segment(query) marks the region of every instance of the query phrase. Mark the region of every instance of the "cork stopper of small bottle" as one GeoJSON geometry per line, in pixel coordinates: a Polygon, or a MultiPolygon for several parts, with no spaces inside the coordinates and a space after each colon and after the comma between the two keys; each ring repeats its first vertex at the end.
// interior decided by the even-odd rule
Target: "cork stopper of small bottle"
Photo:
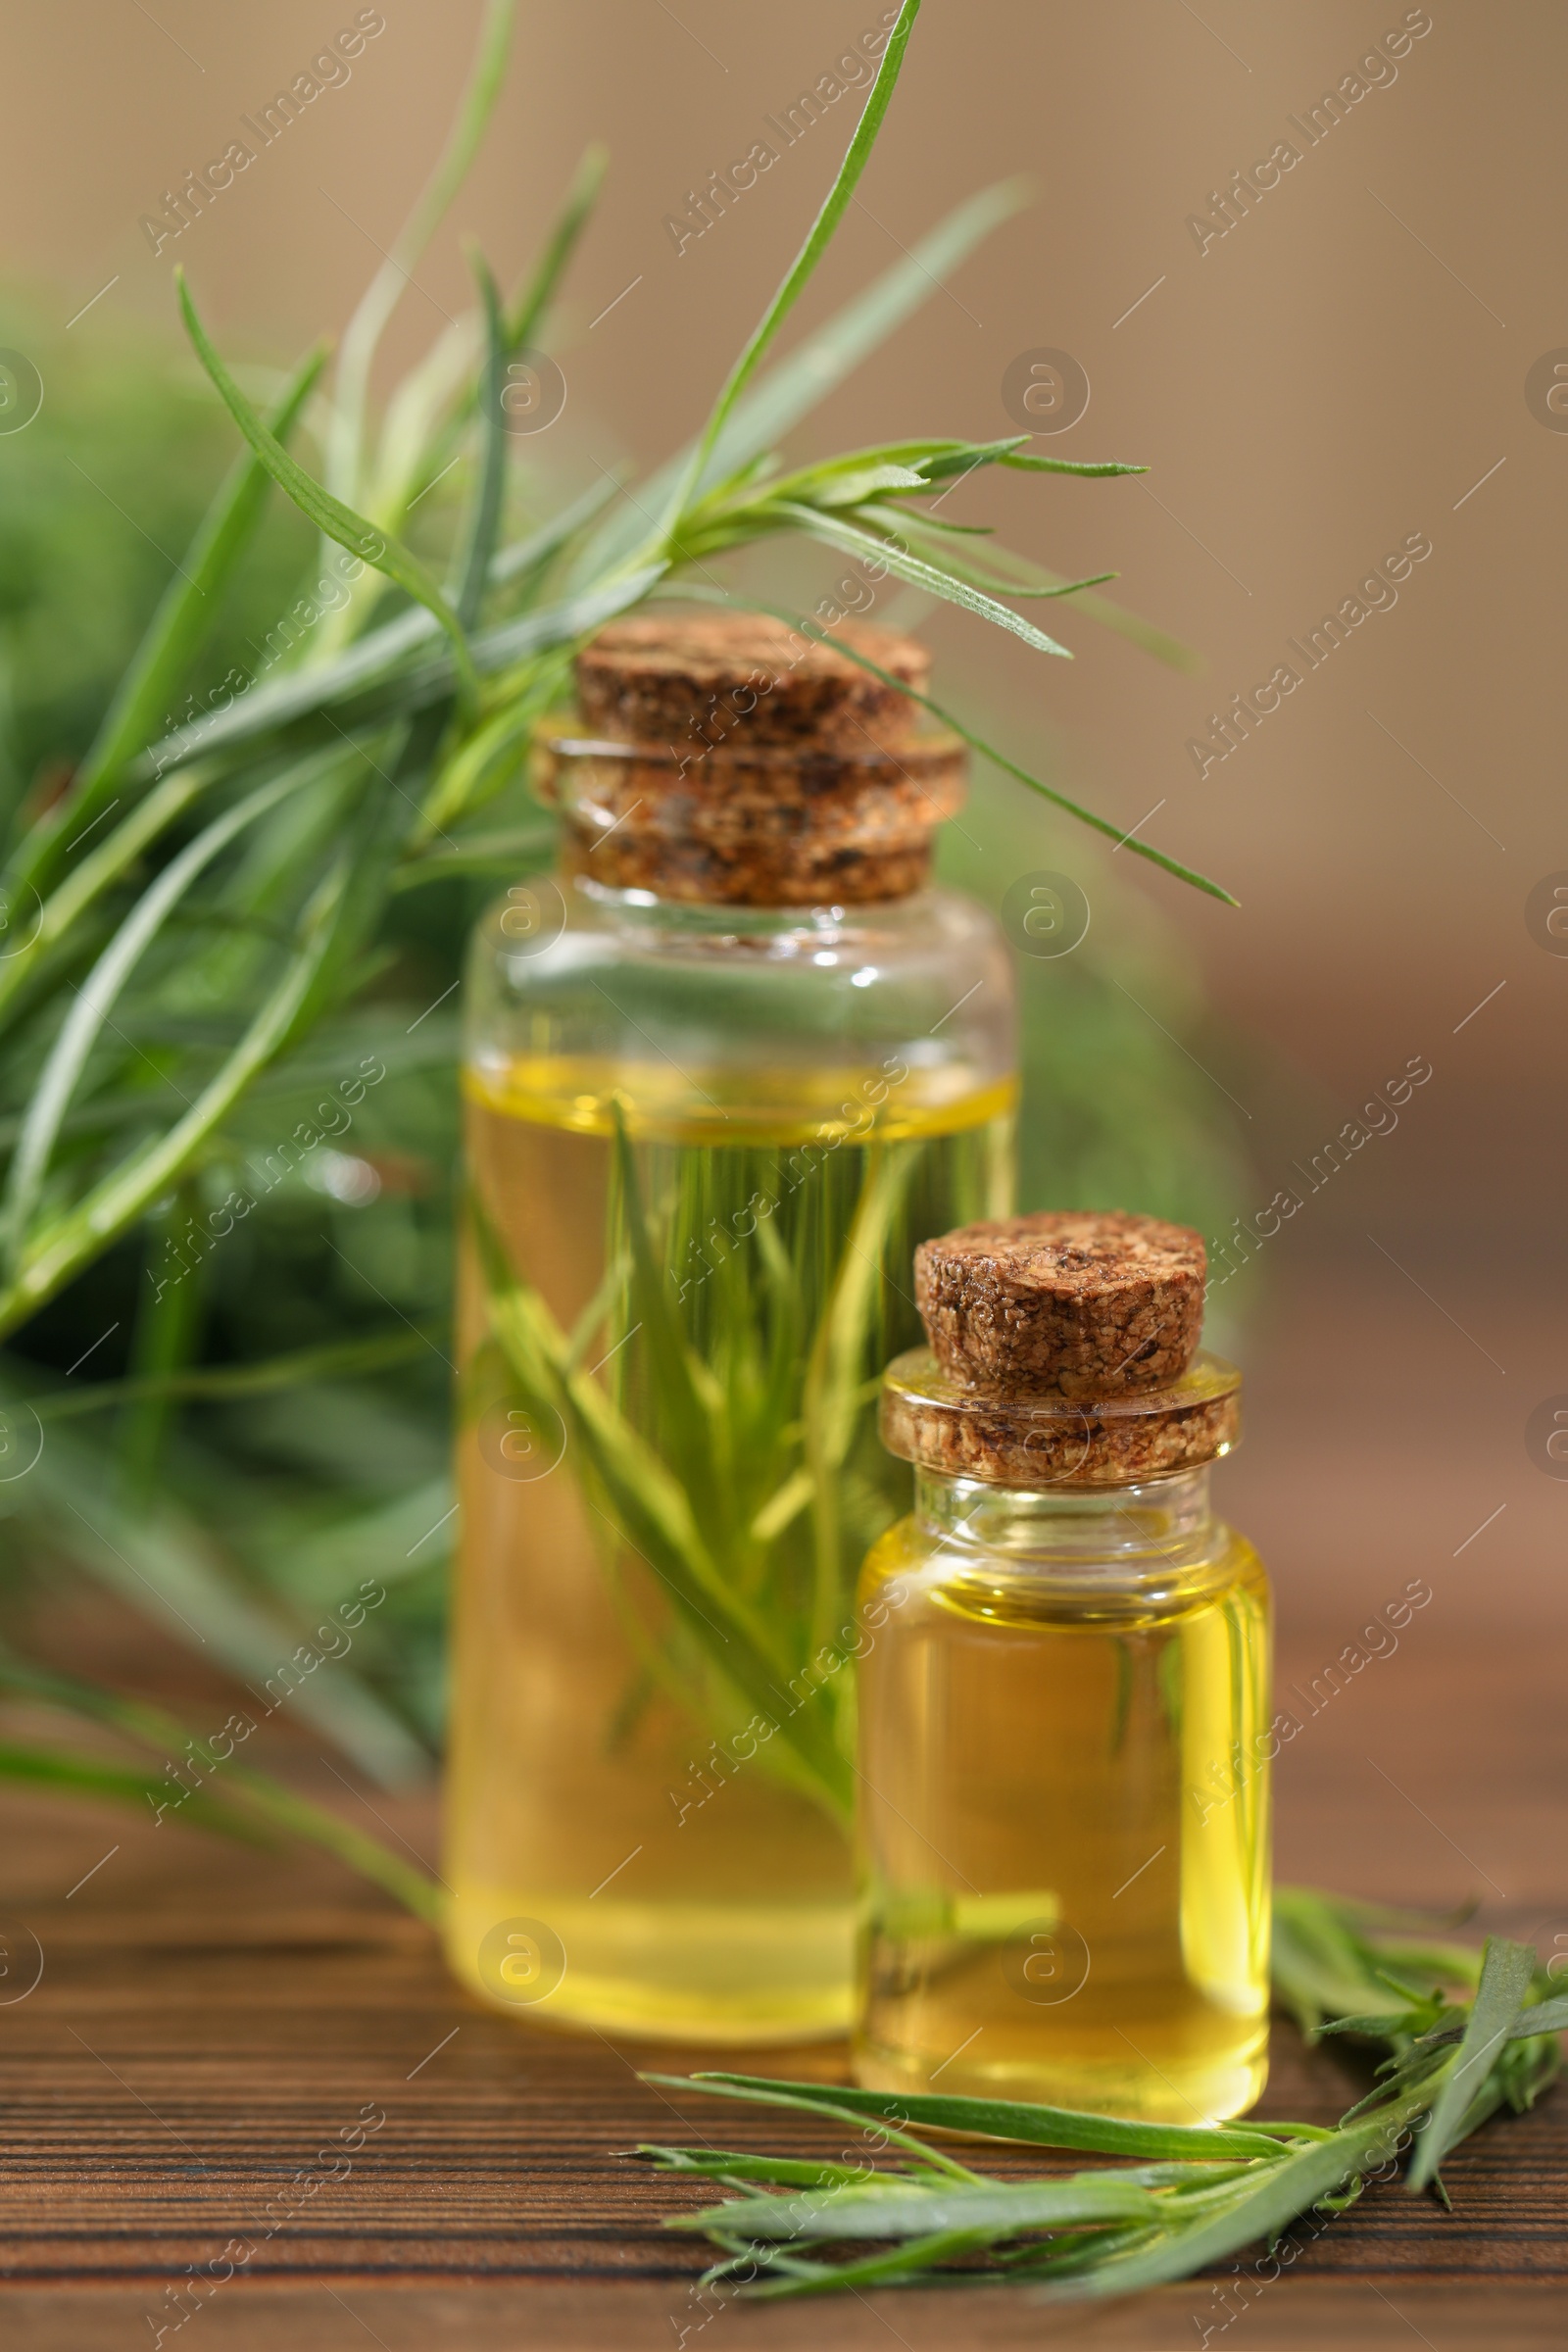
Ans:
{"type": "Polygon", "coordinates": [[[920,1245],[914,1254],[915,1298],[933,1351],[952,1375],[999,1396],[1055,1391],[1066,1396],[1110,1396],[1167,1383],[1184,1372],[1197,1350],[1202,1324],[1206,1260],[1201,1237],[1190,1229],[1129,1212],[1045,1212],[971,1225],[920,1245]]]}
{"type": "Polygon", "coordinates": [[[963,804],[966,768],[964,745],[929,723],[905,690],[925,691],[931,657],[915,640],[860,621],[838,621],[833,632],[888,675],[880,677],[840,651],[764,614],[673,612],[611,624],[575,658],[579,724],[552,739],[552,789],[564,816],[567,868],[604,885],[697,903],[797,906],[906,897],[928,879],[935,828],[963,804]]]}
{"type": "Polygon", "coordinates": [[[1215,1358],[1198,1356],[1206,1280],[1202,1239],[1191,1229],[1128,1212],[1048,1212],[971,1225],[919,1245],[914,1257],[915,1296],[931,1348],[905,1357],[890,1369],[883,1401],[883,1439],[903,1457],[951,1474],[1023,1486],[1128,1483],[1168,1474],[1228,1451],[1239,1426],[1239,1375],[1215,1358]]]}

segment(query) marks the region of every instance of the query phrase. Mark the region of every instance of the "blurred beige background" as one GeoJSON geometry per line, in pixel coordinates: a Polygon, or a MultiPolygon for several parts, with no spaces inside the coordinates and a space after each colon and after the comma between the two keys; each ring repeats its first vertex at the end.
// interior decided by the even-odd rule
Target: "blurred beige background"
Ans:
{"type": "MultiPolygon", "coordinates": [[[[1568,861],[1557,754],[1560,509],[1568,441],[1526,408],[1528,368],[1568,337],[1567,222],[1555,186],[1568,19],[1546,0],[1439,0],[1436,9],[1175,0],[928,0],[881,149],[806,316],[818,317],[979,183],[1023,171],[1040,192],[798,438],[804,450],[903,430],[1007,431],[1000,379],[1020,351],[1065,348],[1089,374],[1088,414],[1043,449],[1148,462],[1148,484],[988,481],[965,506],[1060,569],[1120,568],[1118,595],[1202,651],[1206,675],[1180,677],[1081,620],[1061,622],[1079,662],[1054,664],[946,612],[932,622],[948,689],[978,714],[1046,712],[1065,733],[1066,781],[1127,827],[1163,800],[1149,833],[1236,889],[1239,915],[1156,880],[1152,890],[1199,950],[1219,1004],[1319,1080],[1345,1108],[1417,1054],[1436,1075],[1383,1164],[1426,1240],[1549,1236],[1566,962],[1532,943],[1524,918],[1530,886],[1568,861]],[[1409,533],[1434,552],[1238,751],[1200,777],[1186,746],[1236,694],[1256,686],[1409,533]],[[1225,236],[1200,242],[1188,219],[1284,139],[1302,156],[1225,236]],[[1365,92],[1312,147],[1308,111],[1351,75],[1365,92]]],[[[7,9],[10,265],[62,290],[169,320],[174,259],[229,341],[274,356],[339,324],[440,147],[479,18],[472,0],[389,0],[346,81],[326,91],[158,258],[137,222],[290,81],[355,10],[291,0],[252,13],[198,0],[66,0],[49,10],[7,9]]],[[[738,0],[526,0],[498,131],[454,219],[514,273],[585,140],[607,139],[613,172],[556,340],[569,379],[572,463],[660,456],[690,426],[820,200],[858,100],[832,107],[710,234],[677,251],[663,221],[880,17],[871,0],[802,0],[786,11],[738,0]]],[[[457,237],[445,236],[409,292],[390,356],[421,346],[465,297],[457,237]]]]}
{"type": "MultiPolygon", "coordinates": [[[[1264,1201],[1377,1087],[1417,1057],[1433,1074],[1400,1116],[1272,1246],[1279,1275],[1254,1390],[1255,1436],[1227,1494],[1284,1570],[1288,1640],[1307,1675],[1421,1562],[1439,1596],[1410,1639],[1474,1677],[1469,1630],[1511,1619],[1535,1644],[1558,1639],[1564,1491],[1527,1458],[1526,1416],[1568,1380],[1562,1338],[1563,1000],[1568,962],[1526,926],[1531,889],[1567,865],[1559,648],[1568,438],[1525,393],[1531,367],[1568,342],[1568,217],[1559,182],[1568,14],[1548,0],[1434,0],[1430,11],[1372,1],[927,0],[881,149],[804,316],[818,318],[980,183],[1024,171],[1040,192],[796,439],[806,453],[903,432],[1004,433],[1002,377],[1020,352],[1064,348],[1089,375],[1089,410],[1049,452],[1147,461],[1147,484],[987,479],[962,508],[1065,573],[1117,566],[1119,597],[1202,651],[1207,674],[1184,677],[1065,612],[1076,664],[1052,663],[947,612],[930,620],[947,695],[1004,739],[1049,718],[1068,788],[1231,885],[1240,912],[1139,877],[1199,956],[1213,997],[1267,1081],[1249,1126],[1264,1201]],[[1250,692],[1402,542],[1420,534],[1432,552],[1231,756],[1200,777],[1186,746],[1238,692],[1250,692]],[[1283,139],[1301,156],[1221,237],[1188,225],[1283,139]],[[1344,119],[1309,141],[1308,111],[1342,88],[1344,119]]],[[[155,257],[138,222],[356,15],[316,0],[246,11],[206,0],[67,0],[6,11],[9,261],[71,312],[91,301],[171,321],[170,262],[180,258],[227,347],[274,357],[340,323],[440,148],[479,19],[472,0],[384,0],[384,30],[183,236],[155,257]]],[[[587,138],[609,141],[613,172],[554,342],[571,390],[558,447],[580,477],[627,454],[652,463],[692,427],[826,188],[858,102],[836,105],[708,235],[677,252],[663,221],[879,18],[876,0],[526,0],[499,127],[455,218],[514,276],[587,138]]],[[[1319,1782],[1380,1825],[1377,1868],[1413,1891],[1490,1882],[1512,1897],[1531,1868],[1508,1791],[1565,1767],[1561,1726],[1517,1710],[1517,1744],[1435,1835],[1363,1766],[1377,1713],[1395,1776],[1401,1667],[1382,1666],[1312,1731],[1319,1782]]],[[[466,298],[457,239],[445,237],[410,291],[389,357],[410,356],[466,298]]]]}

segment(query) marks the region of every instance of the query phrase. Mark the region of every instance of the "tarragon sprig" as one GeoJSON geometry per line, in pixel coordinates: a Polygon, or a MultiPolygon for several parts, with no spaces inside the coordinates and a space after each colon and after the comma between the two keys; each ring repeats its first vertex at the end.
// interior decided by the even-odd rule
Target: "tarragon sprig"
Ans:
{"type": "MultiPolygon", "coordinates": [[[[524,776],[533,728],[564,688],[574,649],[608,620],[671,588],[710,585],[715,559],[787,532],[864,558],[868,576],[906,579],[1054,658],[1065,649],[1028,614],[1083,610],[1172,660],[1175,648],[1097,593],[995,545],[958,513],[965,476],[980,470],[1112,474],[1129,468],[1039,458],[1015,441],[930,434],[802,463],[777,454],[795,428],[1023,199],[1011,183],[971,198],[780,359],[777,342],[850,204],[893,94],[919,4],[906,0],[839,170],[793,262],[691,439],[641,484],[611,477],[568,503],[547,465],[519,467],[498,393],[517,347],[549,337],[549,310],[590,214],[603,164],[591,149],[520,284],[505,293],[474,256],[477,302],[394,389],[378,431],[368,417],[371,363],[394,305],[474,156],[501,82],[513,13],[510,0],[488,0],[469,84],[442,158],[350,324],[334,371],[311,356],[264,415],[203,326],[199,288],[178,293],[194,351],[238,431],[239,460],[179,564],[82,765],[50,807],[21,806],[0,845],[0,1334],[7,1341],[112,1251],[201,1226],[236,1180],[257,1103],[344,1065],[377,975],[412,969],[406,893],[456,873],[514,877],[541,834],[524,776]],[[249,679],[232,672],[196,712],[186,692],[249,558],[266,499],[279,489],[320,532],[322,580],[279,614],[249,679]],[[296,446],[312,428],[325,456],[318,471],[296,446]]],[[[168,1404],[203,1344],[190,1285],[138,1283],[131,1364],[172,1384],[153,1416],[125,1413],[113,1443],[138,1497],[171,1479],[168,1404]]],[[[228,1546],[180,1542],[181,1616],[235,1631],[228,1662],[255,1651],[248,1575],[228,1546]]],[[[88,1544],[42,1473],[6,1487],[20,1556],[62,1553],[112,1582],[126,1543],[88,1544]]],[[[435,1025],[396,1022],[381,1066],[398,1077],[425,1064],[435,1025]]],[[[348,1665],[319,1699],[348,1741],[366,1697],[348,1665]]],[[[0,1364],[0,1400],[32,1393],[36,1373],[0,1364]]]]}
{"type": "Polygon", "coordinates": [[[1260,2240],[1273,2244],[1308,2209],[1346,2210],[1372,2176],[1389,2177],[1413,2141],[1406,2190],[1439,2189],[1442,2160],[1499,2107],[1525,2111],[1557,2075],[1568,2007],[1527,1944],[1493,1936],[1480,1955],[1355,1905],[1303,1888],[1278,1890],[1275,1990],[1313,2034],[1346,2034],[1389,2046],[1375,2087],[1332,2128],[1261,2119],[1210,2128],[1143,2123],[1024,2102],[892,2093],[716,2073],[646,2079],[677,2089],[788,2108],[860,2132],[867,2148],[897,2150],[898,2163],[803,2160],[695,2146],[643,2145],[634,2153],[663,2170],[710,2180],[732,2192],[723,2202],[668,2219],[666,2228],[708,2237],[721,2252],[704,2280],[758,2299],[993,2276],[1036,2281],[1050,2296],[1076,2299],[1123,2294],[1185,2278],[1260,2240]],[[930,2131],[1094,2154],[1120,2163],[1038,2180],[996,2179],[959,2164],[923,2138],[930,2131]]]}

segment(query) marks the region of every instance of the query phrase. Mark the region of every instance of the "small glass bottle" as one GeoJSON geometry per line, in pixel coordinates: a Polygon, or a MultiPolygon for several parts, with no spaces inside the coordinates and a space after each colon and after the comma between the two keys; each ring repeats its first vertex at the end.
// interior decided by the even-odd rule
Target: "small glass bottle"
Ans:
{"type": "MultiPolygon", "coordinates": [[[[910,1247],[956,1221],[1009,1207],[1015,1071],[1010,959],[989,913],[928,880],[933,831],[963,796],[963,747],[849,662],[763,620],[669,618],[617,624],[578,659],[579,708],[553,742],[551,790],[564,819],[560,875],[511,892],[476,934],[466,1000],[469,1206],[461,1290],[461,1502],[444,1867],[450,1963],[482,1997],[547,2024],[726,2043],[847,2033],[854,1992],[853,1582],[866,1545],[904,1507],[907,1477],[876,1445],[875,1382],[888,1353],[919,1335],[906,1278],[910,1247]]],[[[889,673],[922,686],[928,659],[912,641],[866,629],[865,649],[889,673]]]]}
{"type": "Polygon", "coordinates": [[[1253,1548],[1211,1514],[1207,1467],[1236,1442],[1240,1375],[1205,1353],[1175,1379],[1123,1396],[986,1395],[919,1349],[889,1368],[881,1410],[884,1443],[915,1468],[915,1508],[871,1549],[860,1588],[860,1837],[864,1897],[857,2080],[879,2090],[964,2092],[1189,2124],[1236,2115],[1255,2101],[1265,2080],[1269,1924],[1270,1596],[1253,1548]]]}

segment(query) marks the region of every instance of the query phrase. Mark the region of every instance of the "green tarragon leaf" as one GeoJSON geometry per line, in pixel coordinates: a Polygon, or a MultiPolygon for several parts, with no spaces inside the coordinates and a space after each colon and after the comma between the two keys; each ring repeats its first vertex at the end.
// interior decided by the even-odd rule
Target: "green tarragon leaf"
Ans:
{"type": "Polygon", "coordinates": [[[408,550],[326,490],[293,458],[261,419],[220,358],[198,316],[181,268],[174,275],[184,319],[198,357],[258,460],[307,517],[347,551],[377,569],[432,613],[447,636],[464,689],[469,700],[477,700],[478,683],[464,628],[435,581],[408,550]]]}

